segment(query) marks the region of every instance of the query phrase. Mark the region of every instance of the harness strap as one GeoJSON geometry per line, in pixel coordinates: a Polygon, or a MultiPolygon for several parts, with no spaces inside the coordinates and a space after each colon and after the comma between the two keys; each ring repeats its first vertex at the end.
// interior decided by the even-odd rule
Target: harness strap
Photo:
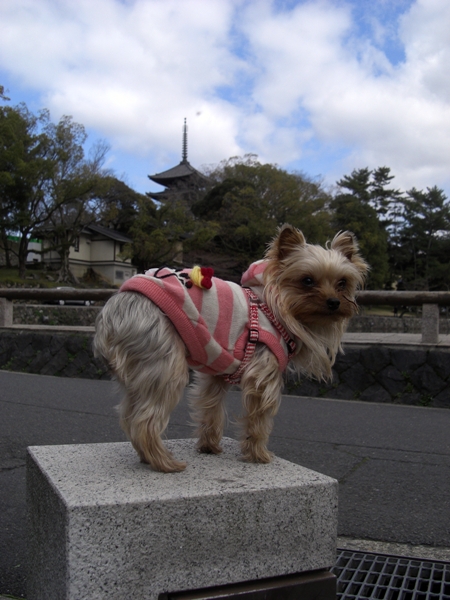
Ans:
{"type": "Polygon", "coordinates": [[[295,352],[296,348],[296,344],[295,340],[291,337],[287,331],[275,317],[268,307],[266,303],[262,303],[258,306],[261,310],[271,322],[274,326],[279,332],[284,340],[287,346],[288,350],[288,358],[290,359],[295,352]]]}
{"type": "Polygon", "coordinates": [[[249,337],[243,359],[238,369],[232,374],[224,376],[224,380],[231,384],[235,384],[239,383],[243,372],[250,361],[255,351],[257,343],[259,339],[259,321],[258,310],[261,310],[281,335],[287,346],[288,350],[288,359],[290,359],[296,350],[296,344],[295,340],[291,338],[287,331],[275,317],[267,305],[259,299],[257,295],[249,288],[244,288],[249,300],[249,312],[250,320],[249,337]]]}
{"type": "Polygon", "coordinates": [[[247,294],[249,302],[249,312],[250,320],[249,337],[244,356],[238,369],[232,374],[223,376],[225,381],[231,384],[235,384],[239,383],[243,372],[250,361],[255,351],[257,343],[259,339],[259,323],[257,297],[249,288],[243,288],[247,294]]]}

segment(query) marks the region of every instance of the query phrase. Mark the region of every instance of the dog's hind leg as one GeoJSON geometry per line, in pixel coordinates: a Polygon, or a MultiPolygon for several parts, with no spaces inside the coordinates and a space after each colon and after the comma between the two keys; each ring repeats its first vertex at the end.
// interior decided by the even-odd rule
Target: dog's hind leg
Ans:
{"type": "Polygon", "coordinates": [[[182,351],[172,356],[178,364],[174,364],[170,379],[153,375],[154,371],[166,369],[168,360],[155,361],[151,366],[152,374],[137,393],[128,389],[128,393],[121,406],[121,425],[129,437],[142,462],[148,463],[153,469],[163,472],[173,472],[185,470],[186,463],[175,460],[163,443],[161,437],[167,426],[172,411],[177,404],[188,381],[188,377],[183,347],[182,351]]]}
{"type": "Polygon", "coordinates": [[[244,460],[259,463],[269,463],[272,459],[272,454],[268,451],[267,446],[273,423],[273,418],[277,413],[281,398],[282,377],[276,357],[266,348],[262,346],[257,348],[255,354],[244,373],[241,382],[244,409],[245,414],[242,420],[243,428],[241,447],[244,460]]]}
{"type": "Polygon", "coordinates": [[[221,377],[217,377],[200,373],[194,373],[194,383],[188,394],[189,401],[192,411],[192,416],[197,426],[196,434],[198,438],[197,447],[200,452],[217,454],[221,452],[220,442],[222,438],[225,419],[224,398],[229,386],[221,377]]]}
{"type": "Polygon", "coordinates": [[[97,354],[101,356],[107,361],[126,393],[119,409],[121,426],[129,438],[142,461],[150,464],[153,469],[164,472],[181,471],[187,464],[175,460],[163,444],[161,437],[167,426],[171,412],[177,404],[188,381],[188,371],[185,346],[169,319],[143,295],[132,293],[120,293],[109,300],[97,322],[97,331],[95,345],[97,354]]]}

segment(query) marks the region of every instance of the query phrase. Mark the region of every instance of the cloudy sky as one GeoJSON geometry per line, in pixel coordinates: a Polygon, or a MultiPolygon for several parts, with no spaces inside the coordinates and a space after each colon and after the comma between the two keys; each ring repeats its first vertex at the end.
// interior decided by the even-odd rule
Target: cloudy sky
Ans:
{"type": "Polygon", "coordinates": [[[55,122],[64,114],[85,125],[91,143],[101,137],[109,142],[108,166],[139,192],[160,189],[146,177],[176,165],[181,159],[182,125],[186,117],[189,130],[189,161],[196,167],[213,164],[232,156],[254,153],[262,160],[324,179],[329,185],[355,168],[389,166],[396,177],[394,183],[401,189],[439,185],[450,197],[450,0],[91,0],[0,0],[0,82],[8,91],[12,105],[24,100],[32,111],[48,107],[55,122]]]}

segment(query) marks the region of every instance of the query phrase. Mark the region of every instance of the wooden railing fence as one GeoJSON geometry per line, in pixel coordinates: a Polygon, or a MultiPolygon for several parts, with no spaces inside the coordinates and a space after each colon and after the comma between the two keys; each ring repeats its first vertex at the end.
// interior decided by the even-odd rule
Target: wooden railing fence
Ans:
{"type": "MultiPolygon", "coordinates": [[[[360,291],[357,296],[357,301],[359,305],[422,306],[422,343],[438,344],[439,338],[439,311],[441,306],[450,306],[450,292],[391,291],[360,291]]],[[[0,288],[0,327],[10,327],[13,323],[13,300],[35,300],[43,302],[54,300],[78,300],[105,301],[118,291],[114,289],[76,289],[72,290],[9,288],[0,288]]]]}

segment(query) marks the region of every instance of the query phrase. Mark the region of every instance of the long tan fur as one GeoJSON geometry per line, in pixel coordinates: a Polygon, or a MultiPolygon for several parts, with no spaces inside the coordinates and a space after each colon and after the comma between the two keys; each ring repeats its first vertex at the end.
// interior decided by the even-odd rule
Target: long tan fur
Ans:
{"type": "MultiPolygon", "coordinates": [[[[188,371],[185,346],[169,319],[148,298],[133,292],[115,294],[106,304],[97,320],[94,352],[108,363],[125,392],[120,408],[120,422],[142,461],[163,472],[182,471],[186,465],[176,459],[168,452],[161,439],[172,411],[178,402],[188,381],[188,371]]],[[[341,339],[349,319],[356,311],[355,292],[363,283],[368,267],[361,256],[353,234],[346,232],[337,234],[327,248],[307,244],[302,233],[289,225],[284,225],[269,247],[265,257],[267,264],[264,274],[264,299],[275,316],[297,342],[297,351],[291,360],[290,367],[305,375],[319,379],[330,379],[332,366],[341,347],[341,339]]],[[[265,463],[272,459],[267,446],[273,422],[281,400],[282,378],[276,358],[266,346],[258,344],[255,353],[244,371],[241,381],[243,408],[241,446],[244,460],[265,463]]],[[[229,386],[222,377],[195,373],[189,396],[193,418],[197,424],[198,450],[205,453],[219,453],[225,418],[224,400],[229,386]]]]}

